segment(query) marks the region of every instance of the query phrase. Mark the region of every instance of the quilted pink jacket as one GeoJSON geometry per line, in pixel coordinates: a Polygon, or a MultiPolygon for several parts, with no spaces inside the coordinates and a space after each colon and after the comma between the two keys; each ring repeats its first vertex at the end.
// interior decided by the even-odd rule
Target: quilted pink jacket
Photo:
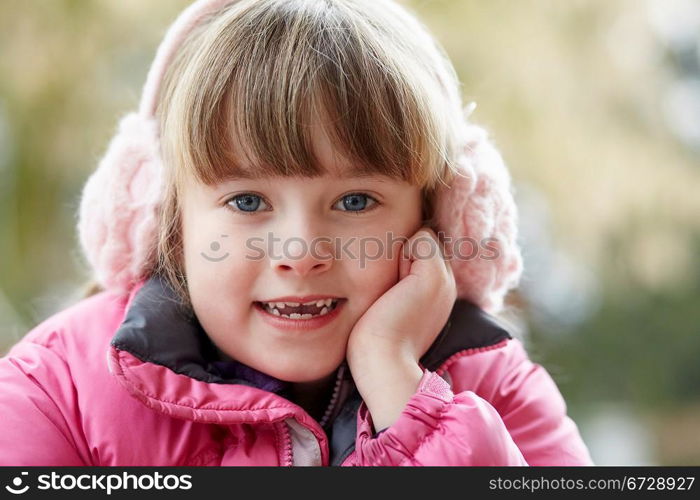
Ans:
{"type": "Polygon", "coordinates": [[[336,386],[325,415],[320,423],[286,397],[284,383],[237,363],[219,360],[196,318],[185,315],[171,300],[171,289],[153,277],[125,296],[105,292],[84,300],[44,321],[0,359],[0,411],[3,427],[0,437],[0,465],[190,466],[201,465],[591,465],[591,459],[574,422],[567,416],[565,402],[545,369],[529,360],[523,346],[493,319],[469,303],[458,299],[447,324],[421,362],[425,372],[418,388],[393,426],[375,434],[370,416],[344,364],[337,371],[336,386]]]}

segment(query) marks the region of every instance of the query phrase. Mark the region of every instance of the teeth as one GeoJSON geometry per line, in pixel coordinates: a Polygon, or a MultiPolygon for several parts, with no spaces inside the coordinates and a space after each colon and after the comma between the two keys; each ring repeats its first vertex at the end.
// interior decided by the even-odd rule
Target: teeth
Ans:
{"type": "Polygon", "coordinates": [[[266,302],[262,303],[265,309],[270,313],[277,316],[293,319],[309,319],[318,316],[322,316],[327,314],[334,308],[337,303],[337,299],[328,298],[305,303],[302,305],[313,305],[321,309],[318,314],[302,314],[298,313],[284,314],[280,313],[279,309],[286,307],[298,307],[303,304],[296,302],[266,302]]]}
{"type": "Polygon", "coordinates": [[[326,299],[322,299],[317,301],[313,301],[305,303],[293,302],[263,302],[267,307],[280,309],[286,307],[298,307],[301,305],[314,305],[320,308],[324,306],[329,307],[337,300],[335,299],[330,298],[326,299]]]}

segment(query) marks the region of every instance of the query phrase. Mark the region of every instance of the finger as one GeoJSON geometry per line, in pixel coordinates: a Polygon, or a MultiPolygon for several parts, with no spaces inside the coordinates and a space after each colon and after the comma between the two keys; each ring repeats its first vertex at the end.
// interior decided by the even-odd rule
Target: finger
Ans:
{"type": "Polygon", "coordinates": [[[441,259],[444,261],[447,274],[451,275],[453,276],[451,268],[448,262],[452,259],[452,255],[449,250],[448,245],[440,239],[440,237],[436,234],[432,228],[426,227],[425,230],[431,237],[436,243],[441,259]]]}
{"type": "Polygon", "coordinates": [[[445,264],[439,264],[443,259],[439,249],[439,243],[433,232],[428,228],[419,229],[404,245],[404,250],[411,264],[410,274],[417,274],[423,277],[429,278],[435,275],[435,266],[445,264]]]}
{"type": "Polygon", "coordinates": [[[449,275],[453,280],[454,278],[454,272],[452,268],[452,266],[451,259],[445,259],[445,263],[447,271],[449,275]]]}
{"type": "Polygon", "coordinates": [[[448,274],[449,287],[455,297],[457,296],[457,290],[456,279],[452,268],[452,264],[450,259],[445,261],[448,274]]]}
{"type": "Polygon", "coordinates": [[[441,248],[444,258],[448,259],[452,259],[454,256],[453,249],[450,244],[451,238],[445,237],[443,233],[440,234],[444,237],[439,238],[441,244],[441,248]]]}
{"type": "Polygon", "coordinates": [[[411,264],[407,273],[413,274],[424,280],[434,283],[435,287],[440,287],[439,283],[449,283],[448,288],[456,288],[456,283],[450,260],[445,258],[441,251],[441,244],[437,236],[430,228],[426,227],[419,230],[406,242],[405,250],[409,256],[411,264]]]}
{"type": "Polygon", "coordinates": [[[399,280],[403,279],[410,273],[411,265],[411,261],[406,244],[404,244],[400,252],[399,257],[399,280]]]}

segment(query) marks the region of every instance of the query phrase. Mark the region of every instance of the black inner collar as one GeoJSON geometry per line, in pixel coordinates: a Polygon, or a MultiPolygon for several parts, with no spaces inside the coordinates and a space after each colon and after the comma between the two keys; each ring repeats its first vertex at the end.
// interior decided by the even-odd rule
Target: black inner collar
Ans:
{"type": "Polygon", "coordinates": [[[278,393],[288,388],[288,383],[277,379],[236,361],[227,360],[212,342],[191,310],[182,305],[175,293],[163,277],[156,275],[147,280],[143,287],[137,292],[120,327],[111,341],[111,345],[118,349],[127,351],[142,361],[154,363],[169,368],[173,371],[207,383],[240,384],[247,385],[278,393]]]}

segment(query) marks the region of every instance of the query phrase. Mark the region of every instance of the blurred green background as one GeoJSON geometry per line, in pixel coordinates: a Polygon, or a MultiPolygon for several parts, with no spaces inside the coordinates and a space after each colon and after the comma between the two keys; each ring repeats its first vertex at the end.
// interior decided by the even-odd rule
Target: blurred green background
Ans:
{"type": "MultiPolygon", "coordinates": [[[[521,286],[503,317],[524,341],[533,359],[547,368],[557,382],[597,464],[700,465],[700,459],[700,117],[700,0],[571,0],[413,1],[405,2],[429,26],[451,56],[463,84],[463,100],[478,103],[472,119],[489,129],[512,172],[521,219],[520,236],[526,268],[521,286]]],[[[0,3],[0,352],[4,352],[34,325],[80,298],[82,285],[89,277],[77,243],[75,224],[81,187],[103,153],[121,115],[136,108],[147,69],[167,26],[189,2],[184,0],[51,0],[6,0],[0,3]]]]}

